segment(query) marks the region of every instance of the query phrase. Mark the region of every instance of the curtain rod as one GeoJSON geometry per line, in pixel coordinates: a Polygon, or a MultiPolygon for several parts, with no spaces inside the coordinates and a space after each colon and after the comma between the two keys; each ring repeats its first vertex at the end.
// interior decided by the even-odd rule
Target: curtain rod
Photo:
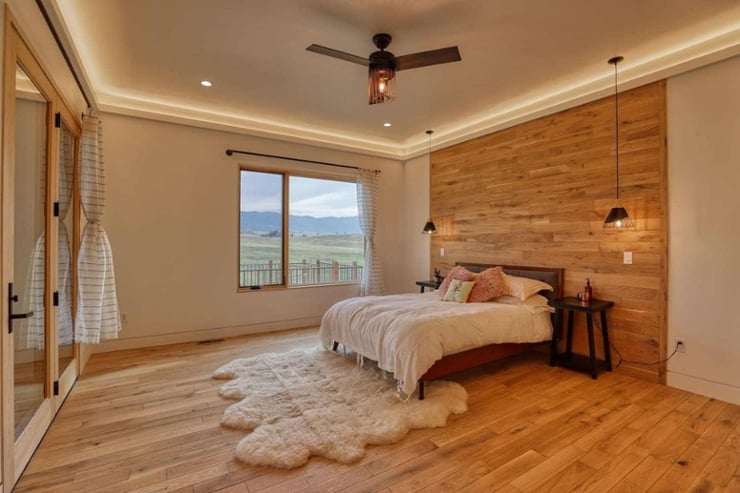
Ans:
{"type": "Polygon", "coordinates": [[[89,108],[93,108],[94,107],[77,73],[56,29],[54,26],[52,21],[46,8],[41,0],[36,0],[36,3],[42,14],[49,28],[64,59],[74,78],[76,83],[82,94],[89,108]]]}
{"type": "MultiPolygon", "coordinates": [[[[240,154],[271,158],[301,162],[341,168],[358,170],[365,169],[355,166],[345,165],[321,161],[311,160],[278,155],[269,154],[247,151],[231,149],[225,151],[227,156],[231,156],[234,154],[240,154]]],[[[381,170],[373,169],[373,173],[379,174],[381,170]]]]}

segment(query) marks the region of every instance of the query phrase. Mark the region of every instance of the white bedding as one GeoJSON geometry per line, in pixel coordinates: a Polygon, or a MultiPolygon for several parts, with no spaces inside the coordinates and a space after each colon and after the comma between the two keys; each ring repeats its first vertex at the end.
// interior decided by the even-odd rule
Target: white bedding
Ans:
{"type": "Polygon", "coordinates": [[[323,316],[320,331],[321,343],[328,349],[335,341],[364,356],[378,362],[379,367],[394,374],[399,383],[399,389],[408,396],[414,392],[418,379],[438,360],[445,356],[493,343],[523,343],[550,340],[552,333],[550,307],[530,304],[514,305],[493,302],[465,304],[441,301],[437,293],[355,297],[336,303],[323,316]]]}

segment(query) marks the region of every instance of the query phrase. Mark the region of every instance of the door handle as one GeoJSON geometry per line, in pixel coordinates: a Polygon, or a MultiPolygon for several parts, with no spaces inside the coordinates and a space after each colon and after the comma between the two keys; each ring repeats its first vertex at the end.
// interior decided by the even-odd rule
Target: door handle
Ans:
{"type": "Polygon", "coordinates": [[[11,335],[13,332],[13,320],[31,318],[35,313],[32,311],[21,313],[13,314],[13,303],[20,301],[19,300],[18,295],[13,293],[13,283],[9,283],[8,288],[8,331],[11,335]]]}

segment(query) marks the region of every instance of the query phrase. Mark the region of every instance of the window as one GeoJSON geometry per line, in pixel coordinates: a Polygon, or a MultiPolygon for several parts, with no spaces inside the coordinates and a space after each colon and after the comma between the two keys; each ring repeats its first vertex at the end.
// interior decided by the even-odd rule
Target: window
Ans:
{"type": "Polygon", "coordinates": [[[270,286],[299,286],[351,282],[359,282],[362,274],[364,243],[359,223],[355,183],[333,179],[292,175],[288,173],[241,169],[240,174],[240,209],[239,288],[270,286]]]}

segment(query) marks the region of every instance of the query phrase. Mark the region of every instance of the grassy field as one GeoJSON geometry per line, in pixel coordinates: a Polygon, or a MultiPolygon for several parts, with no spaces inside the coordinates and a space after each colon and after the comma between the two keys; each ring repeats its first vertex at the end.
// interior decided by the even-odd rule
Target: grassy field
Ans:
{"type": "MultiPolygon", "coordinates": [[[[350,264],[356,260],[359,266],[363,264],[363,235],[323,235],[321,236],[294,236],[289,239],[289,263],[306,261],[310,263],[320,260],[328,262],[335,260],[342,264],[350,264]]],[[[240,264],[258,264],[265,263],[269,260],[280,262],[281,238],[272,238],[249,234],[242,234],[240,240],[240,264]]]]}

